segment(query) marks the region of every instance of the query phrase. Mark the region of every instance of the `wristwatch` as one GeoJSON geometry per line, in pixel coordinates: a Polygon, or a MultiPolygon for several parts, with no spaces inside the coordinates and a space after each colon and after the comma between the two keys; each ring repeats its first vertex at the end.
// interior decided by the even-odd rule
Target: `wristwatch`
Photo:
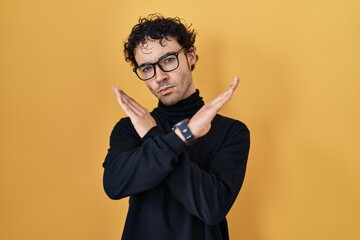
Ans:
{"type": "Polygon", "coordinates": [[[192,146],[197,142],[197,140],[195,136],[192,133],[189,128],[187,124],[189,121],[189,119],[185,119],[177,123],[173,126],[172,130],[175,130],[177,128],[179,129],[185,139],[186,144],[192,146]]]}

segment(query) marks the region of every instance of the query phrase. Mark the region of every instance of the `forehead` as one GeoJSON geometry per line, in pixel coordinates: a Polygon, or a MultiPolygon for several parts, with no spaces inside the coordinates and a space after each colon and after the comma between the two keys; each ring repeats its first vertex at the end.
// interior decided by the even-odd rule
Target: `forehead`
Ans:
{"type": "Polygon", "coordinates": [[[134,52],[136,61],[138,65],[140,65],[144,63],[152,62],[156,62],[160,57],[170,52],[175,52],[179,50],[180,50],[181,46],[180,45],[175,38],[169,37],[167,38],[162,39],[164,40],[156,40],[149,38],[148,38],[146,42],[142,43],[139,44],[136,48],[134,52]]]}

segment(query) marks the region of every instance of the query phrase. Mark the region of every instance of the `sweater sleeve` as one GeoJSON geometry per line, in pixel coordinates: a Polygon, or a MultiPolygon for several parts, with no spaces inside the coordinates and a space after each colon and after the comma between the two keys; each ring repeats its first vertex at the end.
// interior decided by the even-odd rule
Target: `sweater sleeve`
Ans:
{"type": "Polygon", "coordinates": [[[188,212],[197,217],[209,225],[213,225],[223,220],[234,202],[238,194],[243,183],[250,144],[250,138],[249,131],[243,123],[233,124],[226,132],[224,139],[211,160],[209,167],[205,169],[201,168],[184,153],[180,154],[179,160],[174,166],[174,168],[167,178],[166,181],[173,195],[181,202],[188,212]]]}
{"type": "Polygon", "coordinates": [[[128,118],[123,118],[114,128],[110,137],[110,146],[103,165],[104,169],[103,180],[104,190],[111,199],[118,199],[147,190],[152,188],[159,184],[173,169],[173,164],[177,162],[179,153],[185,150],[186,146],[173,132],[165,134],[157,127],[152,128],[142,139],[139,137],[128,118]]]}

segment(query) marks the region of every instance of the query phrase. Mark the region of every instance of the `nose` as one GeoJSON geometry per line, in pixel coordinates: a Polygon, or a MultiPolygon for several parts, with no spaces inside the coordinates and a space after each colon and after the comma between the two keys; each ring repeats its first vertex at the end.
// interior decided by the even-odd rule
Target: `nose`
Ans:
{"type": "Polygon", "coordinates": [[[169,76],[167,72],[162,71],[158,65],[156,65],[155,68],[156,68],[155,71],[155,77],[154,77],[157,83],[158,81],[158,83],[161,82],[165,81],[169,79],[169,76]]]}

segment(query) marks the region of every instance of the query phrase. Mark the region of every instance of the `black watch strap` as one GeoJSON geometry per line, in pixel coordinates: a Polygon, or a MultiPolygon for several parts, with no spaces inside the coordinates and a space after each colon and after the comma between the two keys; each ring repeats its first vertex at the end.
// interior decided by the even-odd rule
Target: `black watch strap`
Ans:
{"type": "Polygon", "coordinates": [[[193,146],[196,142],[197,140],[190,130],[187,124],[189,120],[190,119],[186,119],[179,122],[174,125],[173,129],[174,131],[177,127],[178,128],[185,139],[187,145],[193,146]]]}

